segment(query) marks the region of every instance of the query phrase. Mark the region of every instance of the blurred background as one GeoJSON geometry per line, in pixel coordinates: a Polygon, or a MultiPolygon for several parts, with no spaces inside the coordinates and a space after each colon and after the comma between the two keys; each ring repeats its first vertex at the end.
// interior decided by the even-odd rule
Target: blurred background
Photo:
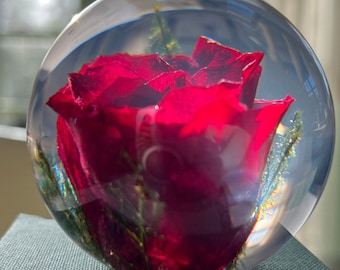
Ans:
{"type": "MultiPolygon", "coordinates": [[[[17,215],[21,213],[50,217],[36,188],[33,178],[25,141],[25,120],[31,91],[36,73],[44,56],[56,37],[74,15],[93,1],[89,0],[0,0],[0,173],[0,237],[4,234],[17,215]]],[[[327,75],[332,92],[336,112],[337,130],[338,128],[333,165],[326,188],[320,201],[309,220],[296,236],[306,247],[332,269],[340,269],[340,234],[338,228],[340,224],[340,181],[339,152],[340,122],[340,37],[339,33],[340,21],[340,0],[265,0],[286,16],[302,33],[315,51],[327,75]]]]}

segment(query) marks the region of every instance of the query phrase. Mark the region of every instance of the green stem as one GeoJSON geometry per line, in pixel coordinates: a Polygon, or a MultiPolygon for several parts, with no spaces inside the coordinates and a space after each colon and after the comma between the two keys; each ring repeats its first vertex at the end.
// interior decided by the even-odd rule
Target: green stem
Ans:
{"type": "Polygon", "coordinates": [[[167,24],[160,11],[160,7],[156,4],[154,6],[155,16],[155,20],[154,24],[151,28],[150,39],[150,46],[148,51],[151,53],[155,53],[156,52],[162,55],[167,55],[165,56],[171,57],[172,55],[181,51],[177,41],[173,37],[172,33],[167,24]]]}
{"type": "Polygon", "coordinates": [[[167,55],[170,56],[171,56],[171,53],[167,45],[166,40],[166,34],[164,28],[163,20],[160,14],[160,9],[158,5],[155,5],[154,8],[157,22],[159,26],[161,34],[161,37],[162,43],[167,55]]]}
{"type": "Polygon", "coordinates": [[[99,247],[92,237],[89,232],[88,225],[85,218],[82,207],[80,206],[72,185],[69,179],[60,171],[53,170],[54,166],[51,166],[54,162],[51,162],[45,153],[40,143],[37,140],[36,144],[34,161],[39,169],[40,178],[38,184],[40,191],[43,195],[52,213],[57,219],[62,221],[64,229],[77,241],[82,243],[87,248],[89,252],[95,255],[99,258],[104,258],[102,253],[99,247]],[[54,206],[52,202],[57,199],[63,202],[65,209],[64,211],[55,211],[54,206]]]}
{"type": "Polygon", "coordinates": [[[139,237],[141,245],[142,252],[144,256],[144,259],[146,264],[147,270],[150,270],[149,259],[146,253],[145,247],[145,243],[146,233],[145,228],[143,224],[143,215],[144,203],[145,197],[143,189],[143,178],[144,177],[140,176],[138,182],[139,182],[137,185],[137,191],[139,195],[138,198],[138,213],[139,225],[138,223],[139,231],[139,237]]]}
{"type": "Polygon", "coordinates": [[[127,152],[123,148],[122,150],[122,155],[125,160],[132,170],[136,172],[136,186],[135,184],[136,191],[138,195],[137,211],[138,233],[138,237],[135,236],[133,237],[138,239],[138,247],[140,248],[144,258],[147,269],[147,270],[151,270],[149,262],[149,259],[146,253],[145,246],[146,231],[145,231],[143,215],[144,205],[145,196],[144,189],[144,181],[143,177],[141,173],[142,172],[142,168],[134,163],[133,161],[127,152]]]}
{"type": "Polygon", "coordinates": [[[302,122],[300,118],[300,113],[301,112],[297,111],[294,116],[293,120],[291,120],[292,126],[283,134],[283,142],[279,144],[280,150],[281,150],[279,154],[274,154],[278,152],[271,149],[267,162],[266,170],[263,177],[264,185],[269,184],[270,188],[264,189],[264,193],[260,201],[261,202],[266,201],[270,196],[280,182],[281,177],[279,176],[286,173],[288,159],[295,155],[294,150],[296,145],[301,138],[302,130],[302,122]],[[270,173],[273,169],[274,171],[272,174],[270,173]]]}

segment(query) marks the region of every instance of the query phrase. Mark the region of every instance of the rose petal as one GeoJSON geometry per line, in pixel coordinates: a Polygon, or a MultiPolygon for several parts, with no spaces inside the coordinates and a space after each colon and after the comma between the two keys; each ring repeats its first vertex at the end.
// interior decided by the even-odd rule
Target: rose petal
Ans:
{"type": "Polygon", "coordinates": [[[290,105],[295,100],[288,96],[282,100],[272,101],[268,102],[256,101],[252,109],[247,111],[242,115],[239,116],[238,124],[249,134],[251,139],[248,144],[243,165],[242,166],[242,170],[246,171],[252,174],[253,176],[248,178],[258,181],[265,165],[266,161],[274,136],[277,127],[290,105]]]}
{"type": "Polygon", "coordinates": [[[173,68],[162,58],[157,54],[140,55],[116,54],[113,56],[109,56],[102,58],[101,63],[106,65],[106,62],[116,61],[122,64],[130,69],[130,71],[134,73],[137,77],[142,78],[148,81],[159,75],[164,72],[168,72],[173,71],[173,68]]]}
{"type": "MultiPolygon", "coordinates": [[[[255,102],[253,110],[258,112],[256,119],[253,119],[255,123],[259,123],[256,127],[256,133],[254,137],[253,137],[255,149],[258,149],[269,137],[275,131],[283,116],[286,112],[291,104],[295,99],[288,95],[285,99],[279,100],[270,100],[272,101],[264,100],[258,100],[255,102]]],[[[248,127],[252,124],[247,121],[248,127]]]]}
{"type": "MultiPolygon", "coordinates": [[[[147,81],[147,85],[151,87],[156,91],[160,93],[164,93],[169,91],[172,90],[184,87],[187,84],[186,79],[186,74],[184,71],[180,70],[178,71],[163,73],[148,82],[147,81]]],[[[157,105],[158,102],[153,103],[157,105]]]]}
{"type": "MultiPolygon", "coordinates": [[[[174,69],[156,54],[152,55],[132,56],[125,54],[117,54],[113,56],[100,56],[97,60],[90,64],[84,65],[80,72],[76,73],[71,73],[69,76],[69,90],[71,91],[74,101],[74,105],[84,108],[88,106],[104,92],[108,89],[112,89],[112,85],[116,82],[117,78],[121,78],[138,79],[146,81],[150,81],[164,72],[168,72],[174,69]]],[[[65,91],[58,94],[58,102],[69,101],[70,93],[65,91]]],[[[122,87],[117,92],[118,96],[124,95],[126,96],[130,94],[129,90],[122,87]]],[[[111,101],[114,98],[116,93],[112,93],[111,101]]],[[[53,101],[49,103],[53,109],[53,101]]]]}
{"type": "Polygon", "coordinates": [[[127,66],[120,63],[116,61],[117,62],[112,62],[108,65],[97,66],[93,68],[88,68],[84,75],[77,73],[71,73],[69,83],[76,101],[81,107],[85,107],[92,103],[94,100],[114,84],[118,78],[122,77],[126,78],[135,79],[137,78],[136,74],[127,66]]]}
{"type": "Polygon", "coordinates": [[[149,80],[163,72],[165,72],[173,70],[171,66],[158,55],[157,54],[141,55],[131,55],[124,53],[118,53],[113,55],[107,56],[99,56],[96,60],[91,63],[84,65],[78,73],[85,74],[89,74],[89,71],[94,70],[99,67],[110,67],[113,63],[117,63],[123,67],[127,68],[137,76],[144,79],[149,80]]]}
{"type": "Polygon", "coordinates": [[[145,80],[139,78],[133,79],[120,77],[105,91],[100,95],[94,103],[100,108],[107,106],[121,107],[128,106],[136,108],[142,108],[149,105],[156,104],[160,101],[163,96],[160,92],[154,90],[152,87],[148,86],[145,80]]]}
{"type": "MultiPolygon", "coordinates": [[[[215,201],[204,201],[195,205],[183,206],[181,211],[172,208],[171,205],[166,210],[160,224],[159,231],[165,237],[161,238],[155,238],[151,244],[152,250],[148,255],[150,256],[151,264],[157,267],[161,265],[165,267],[172,267],[169,269],[191,269],[195,270],[222,269],[228,265],[233,260],[240,250],[247,238],[255,222],[247,220],[246,224],[237,227],[233,227],[229,218],[229,206],[226,206],[222,201],[218,203],[215,201]]],[[[249,205],[245,205],[238,209],[242,212],[248,212],[253,207],[249,205]]]]}
{"type": "Polygon", "coordinates": [[[190,121],[198,109],[218,100],[239,99],[240,91],[240,85],[231,83],[223,83],[207,88],[190,86],[169,92],[159,104],[159,109],[156,116],[156,121],[160,124],[182,124],[190,121]]]}
{"type": "Polygon", "coordinates": [[[262,70],[261,66],[257,66],[251,73],[246,72],[246,75],[244,71],[243,74],[243,88],[242,93],[240,99],[241,102],[246,105],[249,109],[252,108],[256,94],[256,92],[260,77],[262,70]]]}
{"type": "Polygon", "coordinates": [[[199,68],[200,67],[198,63],[193,59],[185,55],[173,55],[170,57],[165,58],[168,63],[173,67],[173,69],[178,71],[179,70],[186,71],[184,72],[189,74],[188,75],[194,74],[199,68]]]}
{"type": "Polygon", "coordinates": [[[200,67],[205,67],[209,65],[213,62],[216,63],[213,65],[223,65],[231,59],[237,57],[242,54],[240,52],[231,48],[224,46],[221,44],[205,37],[200,37],[197,42],[196,46],[192,54],[192,58],[198,63],[200,67]]]}
{"type": "Polygon", "coordinates": [[[240,68],[242,68],[242,72],[243,90],[241,96],[241,102],[248,106],[248,108],[251,108],[256,95],[257,86],[258,84],[262,69],[259,63],[262,61],[264,54],[256,52],[254,53],[246,53],[239,57],[234,63],[230,65],[234,69],[236,69],[237,65],[240,65],[240,68]]]}
{"type": "Polygon", "coordinates": [[[79,113],[79,107],[74,100],[70,87],[68,84],[62,88],[54,95],[50,97],[46,104],[49,106],[56,112],[61,116],[66,119],[72,118],[73,117],[77,117],[79,113]]]}
{"type": "Polygon", "coordinates": [[[241,114],[245,111],[245,107],[239,103],[238,97],[237,97],[226,100],[221,100],[211,103],[204,107],[197,109],[191,121],[188,122],[181,130],[179,135],[181,139],[188,136],[197,136],[201,135],[206,132],[209,132],[216,143],[221,143],[222,139],[223,139],[224,129],[228,127],[228,125],[236,125],[239,123],[237,121],[240,114],[241,114]]]}
{"type": "MultiPolygon", "coordinates": [[[[86,181],[87,177],[86,174],[88,170],[82,166],[81,162],[82,158],[77,148],[76,138],[73,136],[67,123],[63,118],[59,117],[57,122],[57,126],[58,134],[57,132],[58,153],[61,160],[68,176],[72,181],[75,190],[76,190],[79,196],[84,194],[83,190],[86,190],[91,185],[86,181]]],[[[78,198],[82,201],[83,197],[78,198]]]]}
{"type": "Polygon", "coordinates": [[[135,158],[136,154],[136,150],[131,141],[135,141],[136,110],[131,108],[109,108],[103,109],[92,118],[85,114],[81,117],[77,118],[77,122],[71,119],[67,122],[60,117],[58,119],[58,135],[59,155],[63,163],[68,174],[76,186],[83,185],[90,186],[112,181],[116,178],[129,173],[133,173],[133,169],[130,165],[130,160],[126,160],[122,155],[122,148],[130,157],[135,158]],[[81,175],[74,175],[76,169],[84,173],[81,175]]]}
{"type": "Polygon", "coordinates": [[[210,87],[209,86],[215,85],[223,81],[238,83],[243,84],[243,91],[241,101],[249,107],[251,106],[255,97],[258,82],[261,71],[261,67],[259,65],[262,59],[263,55],[262,53],[255,53],[249,54],[243,54],[238,57],[228,60],[230,62],[219,65],[209,65],[201,69],[191,77],[191,82],[193,85],[210,87]]]}
{"type": "Polygon", "coordinates": [[[234,69],[231,67],[227,65],[222,65],[224,66],[217,66],[209,68],[207,67],[201,69],[196,73],[193,75],[190,81],[193,85],[205,87],[209,87],[218,84],[223,81],[235,83],[243,84],[242,77],[242,70],[238,69],[234,69]]]}

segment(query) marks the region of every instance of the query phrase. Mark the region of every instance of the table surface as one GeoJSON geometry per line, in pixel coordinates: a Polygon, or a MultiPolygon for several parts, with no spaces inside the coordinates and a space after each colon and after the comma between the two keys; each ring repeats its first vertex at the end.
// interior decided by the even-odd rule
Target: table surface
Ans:
{"type": "MultiPolygon", "coordinates": [[[[64,233],[54,220],[24,214],[20,214],[0,241],[0,270],[37,270],[41,269],[46,270],[62,269],[69,270],[109,270],[109,268],[96,260],[86,253],[79,247],[64,233]]],[[[316,270],[329,269],[316,257],[311,253],[301,244],[296,239],[292,238],[282,249],[273,256],[257,266],[254,270],[289,270],[293,269],[306,270],[316,270]]]]}

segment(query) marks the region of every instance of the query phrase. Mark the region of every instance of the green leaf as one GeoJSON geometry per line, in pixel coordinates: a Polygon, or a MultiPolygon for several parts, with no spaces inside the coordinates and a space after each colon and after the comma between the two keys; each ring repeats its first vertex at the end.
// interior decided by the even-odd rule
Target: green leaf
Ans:
{"type": "Polygon", "coordinates": [[[297,144],[300,140],[302,135],[302,129],[303,123],[301,119],[301,111],[296,111],[294,117],[290,122],[290,126],[286,130],[283,135],[279,135],[278,140],[271,150],[268,156],[266,166],[263,175],[262,179],[263,183],[262,193],[260,197],[260,203],[266,202],[271,196],[278,186],[284,179],[283,175],[287,174],[288,165],[288,161],[296,155],[295,149],[297,144]]]}
{"type": "Polygon", "coordinates": [[[39,189],[43,196],[51,212],[56,219],[63,224],[63,229],[76,241],[80,243],[92,254],[93,254],[99,258],[104,258],[100,249],[93,239],[89,232],[87,223],[81,206],[80,206],[72,185],[62,168],[62,164],[58,163],[57,158],[49,158],[45,153],[40,143],[37,141],[36,146],[34,162],[36,165],[37,171],[39,175],[38,184],[39,189]],[[62,205],[62,210],[56,210],[56,206],[53,204],[57,203],[62,205]]]}
{"type": "Polygon", "coordinates": [[[151,28],[151,33],[149,37],[150,41],[148,53],[157,53],[161,55],[171,56],[171,55],[179,53],[181,50],[178,42],[174,39],[170,29],[169,30],[166,20],[162,17],[159,6],[154,6],[155,14],[155,18],[153,24],[151,28]]]}

